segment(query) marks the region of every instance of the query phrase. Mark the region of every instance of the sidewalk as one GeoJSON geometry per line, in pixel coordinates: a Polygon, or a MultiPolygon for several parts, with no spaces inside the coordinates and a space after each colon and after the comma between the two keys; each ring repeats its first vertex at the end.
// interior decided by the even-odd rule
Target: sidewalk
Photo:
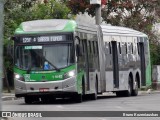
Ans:
{"type": "MultiPolygon", "coordinates": [[[[5,93],[7,92],[3,93],[2,94],[2,101],[13,100],[22,99],[20,98],[16,98],[13,90],[11,93],[5,93]]],[[[159,91],[139,91],[138,95],[139,93],[139,95],[146,94],[156,94],[160,93],[160,89],[159,91]]],[[[111,92],[105,92],[107,93],[103,93],[103,94],[99,96],[108,95],[110,96],[111,95],[116,95],[111,92]]]]}
{"type": "Polygon", "coordinates": [[[156,94],[160,93],[160,90],[152,90],[154,91],[150,90],[152,91],[139,91],[138,93],[139,95],[144,94],[156,94]]]}
{"type": "Polygon", "coordinates": [[[15,95],[14,90],[11,90],[11,93],[9,93],[6,91],[4,92],[3,90],[2,97],[2,101],[13,100],[19,99],[20,98],[16,98],[15,95]]]}

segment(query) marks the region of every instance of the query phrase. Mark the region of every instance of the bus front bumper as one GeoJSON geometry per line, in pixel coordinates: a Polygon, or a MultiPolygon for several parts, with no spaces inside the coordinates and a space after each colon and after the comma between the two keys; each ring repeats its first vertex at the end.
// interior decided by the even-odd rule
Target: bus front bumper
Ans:
{"type": "Polygon", "coordinates": [[[70,97],[74,95],[77,95],[79,93],[75,92],[67,92],[58,91],[54,92],[35,92],[27,93],[15,94],[16,97],[22,97],[31,96],[42,97],[49,96],[58,97],[56,98],[61,97],[59,98],[64,97],[70,97]]]}
{"type": "Polygon", "coordinates": [[[76,77],[71,77],[73,78],[64,79],[66,80],[55,81],[39,82],[25,82],[17,80],[15,82],[15,96],[18,97],[23,97],[33,95],[43,96],[46,95],[53,95],[58,97],[59,96],[66,96],[78,93],[77,90],[76,81],[76,77]]]}

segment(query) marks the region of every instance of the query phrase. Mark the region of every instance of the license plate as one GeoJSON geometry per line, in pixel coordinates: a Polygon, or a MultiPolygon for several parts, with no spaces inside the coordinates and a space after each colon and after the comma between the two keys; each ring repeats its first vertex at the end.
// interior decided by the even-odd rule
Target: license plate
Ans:
{"type": "Polygon", "coordinates": [[[39,91],[42,92],[48,92],[49,90],[49,88],[40,88],[39,91]]]}

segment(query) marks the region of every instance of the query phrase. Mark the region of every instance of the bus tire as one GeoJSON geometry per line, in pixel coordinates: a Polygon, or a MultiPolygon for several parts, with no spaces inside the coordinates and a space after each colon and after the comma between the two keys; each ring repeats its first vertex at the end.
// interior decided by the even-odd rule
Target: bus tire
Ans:
{"type": "Polygon", "coordinates": [[[135,84],[135,88],[136,89],[132,90],[132,94],[130,95],[134,96],[137,96],[138,94],[138,82],[136,77],[135,84]]]}
{"type": "Polygon", "coordinates": [[[131,76],[129,76],[128,81],[128,89],[129,90],[125,91],[125,97],[127,97],[131,96],[132,92],[133,88],[132,90],[133,87],[131,83],[133,82],[131,82],[132,80],[131,76]]]}
{"type": "Polygon", "coordinates": [[[27,96],[23,98],[25,99],[24,100],[26,104],[32,104],[33,100],[32,97],[27,96]]]}
{"type": "Polygon", "coordinates": [[[81,103],[82,101],[82,94],[77,94],[74,99],[76,103],[81,103]]]}

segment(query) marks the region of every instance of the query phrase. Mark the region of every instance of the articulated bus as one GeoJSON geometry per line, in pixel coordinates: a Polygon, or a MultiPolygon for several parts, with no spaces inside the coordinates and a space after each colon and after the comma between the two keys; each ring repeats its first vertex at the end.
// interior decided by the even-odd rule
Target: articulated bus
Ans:
{"type": "Polygon", "coordinates": [[[15,96],[18,97],[24,97],[25,103],[32,103],[38,101],[46,102],[54,100],[57,98],[65,98],[63,97],[71,98],[77,102],[82,102],[82,96],[85,96],[93,100],[97,99],[97,94],[102,94],[105,92],[114,92],[118,96],[138,96],[138,88],[145,86],[149,86],[151,83],[151,69],[150,60],[149,43],[147,35],[145,34],[129,28],[104,25],[94,25],[82,24],[73,20],[51,19],[46,20],[37,20],[24,22],[16,29],[15,34],[12,38],[14,41],[14,74],[15,96]]]}

